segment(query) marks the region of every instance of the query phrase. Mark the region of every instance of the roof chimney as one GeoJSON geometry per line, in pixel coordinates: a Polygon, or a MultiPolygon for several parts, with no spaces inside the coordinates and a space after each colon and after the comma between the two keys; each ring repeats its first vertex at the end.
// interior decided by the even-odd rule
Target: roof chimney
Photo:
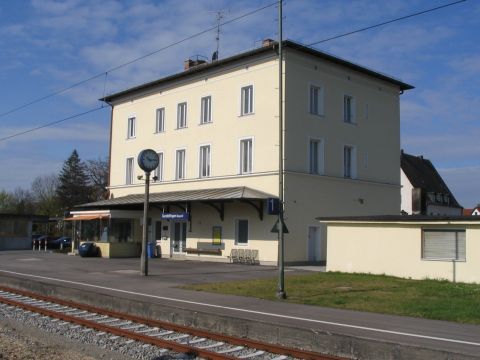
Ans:
{"type": "Polygon", "coordinates": [[[199,59],[200,55],[197,55],[195,59],[191,58],[188,59],[184,61],[184,70],[188,70],[194,67],[207,63],[207,61],[203,59],[199,59]]]}
{"type": "Polygon", "coordinates": [[[276,42],[273,39],[267,38],[262,41],[262,47],[267,47],[271,46],[276,42]]]}

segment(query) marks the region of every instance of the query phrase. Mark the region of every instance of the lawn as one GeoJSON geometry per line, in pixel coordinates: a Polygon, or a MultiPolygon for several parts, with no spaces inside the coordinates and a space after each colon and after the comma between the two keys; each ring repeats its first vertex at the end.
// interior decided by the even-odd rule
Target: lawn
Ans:
{"type": "MultiPolygon", "coordinates": [[[[334,273],[315,273],[311,274],[286,276],[285,281],[288,302],[320,306],[418,317],[467,323],[480,324],[480,285],[457,283],[433,280],[411,280],[379,275],[334,273]]],[[[195,285],[186,286],[187,289],[253,297],[263,299],[279,301],[276,296],[277,279],[269,279],[195,285]]]]}

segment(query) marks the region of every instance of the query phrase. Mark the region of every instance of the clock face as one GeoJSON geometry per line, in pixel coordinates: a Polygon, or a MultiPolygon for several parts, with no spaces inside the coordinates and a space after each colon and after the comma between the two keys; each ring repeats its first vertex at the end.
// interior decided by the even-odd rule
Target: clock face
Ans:
{"type": "Polygon", "coordinates": [[[150,149],[146,149],[146,150],[141,151],[138,157],[138,164],[143,171],[149,172],[153,170],[157,167],[159,163],[159,159],[158,155],[154,150],[150,149]]]}

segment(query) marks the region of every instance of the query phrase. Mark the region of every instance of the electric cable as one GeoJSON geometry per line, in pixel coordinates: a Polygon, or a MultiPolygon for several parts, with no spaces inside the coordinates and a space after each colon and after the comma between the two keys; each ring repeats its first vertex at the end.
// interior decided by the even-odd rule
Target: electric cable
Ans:
{"type": "Polygon", "coordinates": [[[103,109],[103,107],[99,107],[85,111],[84,112],[75,114],[65,118],[48,123],[41,125],[37,127],[33,128],[23,131],[1,138],[0,137],[0,141],[4,141],[12,138],[32,132],[40,129],[54,125],[79,117],[95,112],[99,110],[103,109]]]}
{"type": "Polygon", "coordinates": [[[441,9],[461,3],[468,0],[460,0],[454,2],[443,5],[433,8],[418,12],[387,21],[366,27],[341,34],[328,38],[306,45],[308,47],[333,40],[344,37],[361,32],[385,25],[392,23],[410,18],[421,15],[441,9]]]}
{"type": "MultiPolygon", "coordinates": [[[[126,62],[99,74],[93,76],[87,79],[72,85],[62,90],[50,94],[11,110],[8,112],[0,114],[0,117],[21,109],[66,91],[74,87],[99,77],[104,76],[106,77],[108,73],[119,69],[123,67],[167,49],[171,47],[213,30],[217,29],[217,25],[208,29],[195,34],[150,53],[126,62]]],[[[314,45],[340,38],[381,26],[413,17],[455,5],[466,1],[468,0],[459,0],[454,2],[425,10],[380,23],[331,37],[308,44],[306,46],[311,47],[314,45]]],[[[49,123],[24,131],[7,136],[0,139],[2,141],[50,126],[102,109],[103,106],[98,108],[89,110],[54,122],[49,123]]],[[[275,2],[262,7],[225,22],[220,25],[221,26],[228,24],[277,4],[277,2],[275,2]]]]}
{"type": "Polygon", "coordinates": [[[237,17],[216,25],[194,34],[156,50],[125,62],[100,73],[61,89],[31,101],[0,114],[0,117],[2,117],[42,101],[60,94],[90,81],[101,77],[108,73],[115,71],[163,51],[209,32],[217,29],[218,26],[224,26],[249,16],[273,6],[278,2],[274,2],[241,15],[237,17]]]}

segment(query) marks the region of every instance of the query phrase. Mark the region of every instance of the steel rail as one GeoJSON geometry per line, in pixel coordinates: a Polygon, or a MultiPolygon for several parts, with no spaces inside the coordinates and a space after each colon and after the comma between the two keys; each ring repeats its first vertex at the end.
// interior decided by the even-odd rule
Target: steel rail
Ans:
{"type": "MultiPolygon", "coordinates": [[[[243,338],[239,338],[181,325],[173,324],[165,321],[149,319],[105,309],[99,307],[78,303],[68,300],[64,300],[27,291],[4,286],[0,286],[0,290],[49,302],[61,305],[75,308],[111,317],[146,325],[184,333],[194,336],[207,338],[211,340],[221,341],[233,345],[243,346],[282,355],[287,355],[297,359],[312,360],[345,360],[346,358],[323,354],[305,350],[291,348],[279,345],[262,342],[243,338]]],[[[14,306],[29,307],[29,311],[50,313],[45,315],[57,318],[61,317],[66,321],[80,323],[85,321],[85,326],[95,328],[101,331],[110,332],[116,335],[127,337],[143,342],[152,344],[179,352],[196,354],[207,359],[217,360],[228,359],[237,359],[230,356],[177,343],[172,341],[156,339],[130,331],[116,328],[112,328],[112,331],[106,329],[111,327],[86,320],[44,309],[41,309],[19,302],[19,305],[12,305],[14,306]]],[[[6,299],[0,298],[0,302],[13,301],[6,299]]]]}

